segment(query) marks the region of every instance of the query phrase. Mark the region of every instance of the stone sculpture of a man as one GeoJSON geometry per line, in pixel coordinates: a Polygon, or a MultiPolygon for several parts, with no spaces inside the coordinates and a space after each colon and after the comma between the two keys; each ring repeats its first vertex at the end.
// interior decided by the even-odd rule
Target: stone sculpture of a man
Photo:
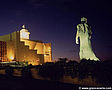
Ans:
{"type": "Polygon", "coordinates": [[[91,40],[90,42],[92,32],[90,27],[87,23],[87,19],[85,17],[81,18],[81,23],[77,25],[76,41],[76,44],[79,44],[78,40],[78,36],[80,40],[80,53],[79,51],[80,60],[85,59],[89,60],[87,59],[98,61],[99,60],[95,55],[92,49],[91,44],[91,40]]]}

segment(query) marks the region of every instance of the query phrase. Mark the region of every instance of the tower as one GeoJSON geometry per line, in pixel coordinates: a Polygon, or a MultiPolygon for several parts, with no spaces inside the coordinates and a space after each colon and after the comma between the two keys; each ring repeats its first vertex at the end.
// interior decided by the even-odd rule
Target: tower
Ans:
{"type": "Polygon", "coordinates": [[[25,25],[23,25],[21,30],[20,31],[20,39],[29,39],[30,32],[28,32],[28,31],[25,27],[25,25]]]}

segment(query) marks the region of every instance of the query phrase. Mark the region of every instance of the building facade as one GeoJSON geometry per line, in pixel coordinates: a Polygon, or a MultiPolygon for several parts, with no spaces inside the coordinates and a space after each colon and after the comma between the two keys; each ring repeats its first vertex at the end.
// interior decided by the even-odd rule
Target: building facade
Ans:
{"type": "Polygon", "coordinates": [[[42,64],[46,62],[51,62],[52,60],[52,52],[51,43],[45,43],[41,41],[37,40],[30,40],[29,35],[30,35],[30,31],[29,33],[28,31],[25,27],[24,24],[22,28],[20,31],[18,31],[14,32],[7,35],[0,36],[0,60],[3,61],[13,61],[24,62],[28,62],[30,64],[35,65],[42,64]]]}
{"type": "Polygon", "coordinates": [[[0,62],[6,62],[7,60],[7,51],[6,46],[7,46],[6,42],[2,41],[0,41],[0,62]]]}

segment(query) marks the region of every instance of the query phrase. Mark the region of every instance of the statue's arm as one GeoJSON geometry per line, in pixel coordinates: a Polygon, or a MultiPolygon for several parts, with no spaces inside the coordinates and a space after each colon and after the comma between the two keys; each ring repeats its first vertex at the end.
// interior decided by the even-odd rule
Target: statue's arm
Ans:
{"type": "Polygon", "coordinates": [[[77,29],[76,38],[76,44],[79,44],[78,40],[79,34],[79,25],[77,25],[77,29]]]}

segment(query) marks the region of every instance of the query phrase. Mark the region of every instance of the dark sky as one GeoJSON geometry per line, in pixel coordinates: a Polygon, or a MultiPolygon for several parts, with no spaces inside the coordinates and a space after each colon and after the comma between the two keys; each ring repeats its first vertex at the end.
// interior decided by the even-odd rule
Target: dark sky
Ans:
{"type": "Polygon", "coordinates": [[[79,45],[76,45],[75,42],[76,29],[76,25],[80,23],[80,18],[84,16],[85,17],[87,17],[89,25],[91,25],[93,34],[91,40],[94,53],[95,51],[96,56],[102,60],[112,59],[111,53],[112,49],[112,7],[111,0],[1,0],[0,3],[0,35],[4,35],[21,29],[22,24],[25,24],[27,28],[31,33],[30,37],[31,37],[32,40],[41,40],[45,42],[52,42],[53,59],[56,59],[60,57],[66,57],[70,59],[77,59],[79,58],[78,54],[79,50],[79,45]]]}

